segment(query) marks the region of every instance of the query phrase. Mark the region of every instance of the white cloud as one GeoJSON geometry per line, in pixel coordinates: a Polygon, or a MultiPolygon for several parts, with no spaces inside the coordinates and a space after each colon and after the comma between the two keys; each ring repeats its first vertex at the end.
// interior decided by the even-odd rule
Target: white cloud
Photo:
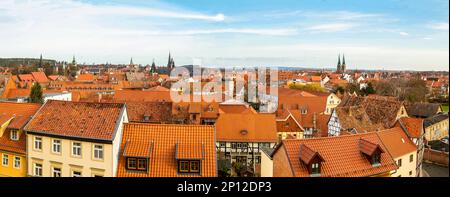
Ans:
{"type": "Polygon", "coordinates": [[[439,23],[434,23],[429,26],[433,29],[440,30],[444,30],[448,31],[449,29],[449,23],[447,22],[443,22],[439,23]]]}
{"type": "Polygon", "coordinates": [[[315,31],[320,32],[335,32],[348,30],[356,26],[355,24],[343,23],[331,23],[327,24],[323,24],[310,26],[305,28],[307,30],[315,31]]]}
{"type": "Polygon", "coordinates": [[[409,36],[409,33],[405,32],[400,32],[398,33],[402,36],[409,36]]]}
{"type": "Polygon", "coordinates": [[[430,37],[425,37],[422,39],[427,40],[432,40],[432,38],[430,37]]]}

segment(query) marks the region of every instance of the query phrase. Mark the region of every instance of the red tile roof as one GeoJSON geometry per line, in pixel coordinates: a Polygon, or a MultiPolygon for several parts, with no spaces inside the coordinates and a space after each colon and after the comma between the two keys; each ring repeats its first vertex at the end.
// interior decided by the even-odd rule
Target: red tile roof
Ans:
{"type": "MultiPolygon", "coordinates": [[[[15,129],[19,130],[23,128],[28,121],[29,121],[35,112],[39,109],[40,105],[36,104],[22,103],[14,103],[0,102],[0,125],[2,125],[8,121],[11,120],[11,121],[7,127],[7,129],[15,129]]],[[[0,150],[4,150],[21,154],[26,154],[26,137],[24,132],[21,132],[20,136],[18,141],[11,140],[9,130],[6,130],[0,138],[0,150]]]]}
{"type": "Polygon", "coordinates": [[[275,116],[274,114],[237,114],[225,113],[220,115],[216,123],[217,137],[217,141],[224,141],[247,142],[277,142],[277,132],[275,116]]]}
{"type": "Polygon", "coordinates": [[[22,74],[20,75],[19,76],[20,80],[23,81],[35,81],[34,77],[32,76],[34,75],[28,74],[22,74]]]}
{"type": "MultiPolygon", "coordinates": [[[[118,171],[118,177],[196,177],[200,176],[207,177],[213,177],[217,176],[217,163],[214,133],[215,135],[214,126],[192,125],[175,125],[131,123],[124,125],[124,131],[122,140],[118,171]],[[149,168],[148,172],[144,172],[128,171],[125,167],[125,159],[123,153],[126,142],[134,143],[136,147],[141,147],[141,149],[150,150],[149,163],[149,168]],[[200,157],[201,166],[201,170],[200,174],[180,174],[177,170],[177,158],[196,158],[200,157]],[[149,142],[152,142],[151,149],[149,149],[149,142]]],[[[129,152],[127,148],[126,155],[131,157],[135,157],[142,155],[141,151],[137,151],[129,152]]]]}
{"type": "Polygon", "coordinates": [[[420,138],[424,133],[424,127],[423,129],[424,120],[420,118],[403,117],[399,119],[396,125],[397,126],[401,127],[406,130],[407,133],[410,137],[415,138],[420,138]]]}
{"type": "Polygon", "coordinates": [[[373,166],[361,153],[359,146],[360,139],[363,139],[380,146],[384,151],[386,149],[376,132],[363,134],[349,135],[334,137],[318,138],[294,140],[285,140],[282,142],[282,146],[278,147],[274,154],[282,153],[277,150],[283,148],[285,149],[293,174],[297,177],[309,177],[310,175],[305,164],[302,163],[300,157],[300,149],[301,145],[305,145],[319,154],[325,160],[321,166],[321,177],[354,177],[373,176],[379,174],[388,172],[397,169],[397,167],[391,155],[387,152],[381,153],[381,165],[377,166],[373,166]]]}
{"type": "Polygon", "coordinates": [[[378,132],[378,134],[383,143],[391,155],[395,158],[397,158],[417,151],[416,145],[413,143],[403,130],[399,127],[393,127],[395,128],[385,130],[378,132]]]}
{"type": "Polygon", "coordinates": [[[162,101],[171,102],[170,91],[151,91],[131,90],[117,90],[116,92],[115,90],[114,100],[116,101],[127,102],[134,101],[143,102],[141,101],[150,102],[158,102],[162,101]]]}
{"type": "Polygon", "coordinates": [[[36,133],[48,134],[66,137],[75,137],[89,139],[105,140],[110,141],[114,139],[117,125],[125,108],[125,104],[117,103],[94,103],[72,102],[49,100],[43,106],[26,127],[25,130],[36,133]]]}
{"type": "Polygon", "coordinates": [[[82,75],[78,75],[76,79],[76,81],[94,81],[94,75],[92,74],[80,74],[82,75]]]}
{"type": "Polygon", "coordinates": [[[49,81],[45,73],[43,72],[33,72],[31,73],[34,78],[36,82],[41,83],[48,83],[49,81]]]}
{"type": "Polygon", "coordinates": [[[168,123],[172,121],[172,103],[170,102],[128,102],[126,103],[127,107],[127,111],[130,123],[131,122],[142,122],[163,123],[168,123]],[[149,119],[147,120],[143,120],[146,115],[149,119]]]}

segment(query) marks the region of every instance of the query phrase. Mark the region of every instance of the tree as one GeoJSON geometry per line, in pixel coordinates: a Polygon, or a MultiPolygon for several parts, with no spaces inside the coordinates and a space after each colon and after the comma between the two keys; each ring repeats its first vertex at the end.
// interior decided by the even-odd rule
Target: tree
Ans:
{"type": "Polygon", "coordinates": [[[325,88],[324,88],[318,83],[304,84],[300,84],[293,83],[289,84],[289,86],[290,89],[295,89],[304,91],[317,92],[326,92],[325,88]]]}
{"type": "Polygon", "coordinates": [[[361,94],[364,96],[370,95],[371,94],[375,94],[376,92],[371,82],[370,81],[367,85],[367,87],[366,87],[361,90],[361,94]]]}
{"type": "Polygon", "coordinates": [[[43,103],[43,92],[41,87],[39,83],[34,83],[31,89],[30,96],[30,102],[33,103],[43,103]]]}

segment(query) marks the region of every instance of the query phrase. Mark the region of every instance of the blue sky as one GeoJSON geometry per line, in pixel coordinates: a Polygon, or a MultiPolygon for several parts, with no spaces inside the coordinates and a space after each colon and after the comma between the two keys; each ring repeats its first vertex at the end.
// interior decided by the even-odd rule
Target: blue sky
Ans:
{"type": "Polygon", "coordinates": [[[345,53],[349,69],[377,69],[448,70],[449,60],[449,4],[448,0],[386,0],[372,1],[350,0],[335,1],[329,0],[184,0],[137,0],[133,1],[117,0],[1,0],[0,8],[0,57],[38,57],[42,52],[44,57],[69,61],[74,54],[79,62],[92,63],[127,63],[132,56],[135,63],[148,64],[154,59],[160,65],[166,64],[168,51],[173,53],[177,65],[190,64],[194,61],[209,66],[252,66],[256,65],[275,66],[292,66],[326,68],[335,67],[338,54],[345,53]]]}

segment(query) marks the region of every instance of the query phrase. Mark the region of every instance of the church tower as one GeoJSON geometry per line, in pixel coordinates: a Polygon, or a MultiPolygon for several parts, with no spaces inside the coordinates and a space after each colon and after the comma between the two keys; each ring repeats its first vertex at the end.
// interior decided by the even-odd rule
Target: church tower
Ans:
{"type": "Polygon", "coordinates": [[[340,73],[341,71],[341,67],[340,54],[339,54],[338,58],[337,71],[335,72],[340,73]]]}
{"type": "Polygon", "coordinates": [[[43,58],[41,53],[40,57],[39,64],[38,68],[42,68],[43,66],[43,58]]]}
{"type": "Polygon", "coordinates": [[[169,70],[169,71],[173,69],[175,67],[175,63],[173,57],[172,57],[170,52],[169,51],[169,55],[167,67],[169,70]]]}
{"type": "Polygon", "coordinates": [[[342,72],[345,73],[346,71],[346,66],[345,59],[345,55],[343,55],[343,62],[341,68],[342,72]]]}
{"type": "Polygon", "coordinates": [[[156,73],[157,67],[156,69],[156,65],[154,59],[153,60],[151,67],[151,73],[156,73]]]}

